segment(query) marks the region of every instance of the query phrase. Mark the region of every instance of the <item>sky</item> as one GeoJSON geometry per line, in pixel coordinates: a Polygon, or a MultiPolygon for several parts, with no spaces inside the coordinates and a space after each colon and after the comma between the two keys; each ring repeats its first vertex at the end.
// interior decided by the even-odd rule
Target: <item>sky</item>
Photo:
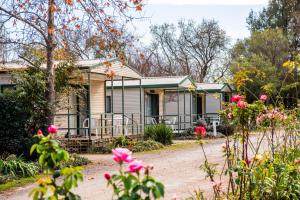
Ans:
{"type": "Polygon", "coordinates": [[[232,44],[238,39],[242,39],[250,35],[249,31],[247,28],[246,19],[251,10],[259,11],[268,4],[268,0],[149,0],[143,9],[145,18],[136,22],[135,25],[135,32],[141,36],[141,42],[148,44],[151,42],[150,27],[152,25],[166,23],[164,22],[176,24],[178,20],[183,18],[188,19],[192,19],[200,23],[203,18],[208,19],[216,19],[219,23],[220,27],[224,29],[231,40],[232,44]]]}

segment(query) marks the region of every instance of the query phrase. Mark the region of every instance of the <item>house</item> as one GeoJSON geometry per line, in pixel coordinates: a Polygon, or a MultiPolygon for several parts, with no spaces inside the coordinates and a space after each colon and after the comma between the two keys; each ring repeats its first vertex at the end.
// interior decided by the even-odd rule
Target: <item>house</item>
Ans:
{"type": "Polygon", "coordinates": [[[223,109],[223,104],[230,101],[233,91],[234,93],[234,88],[228,84],[226,83],[196,83],[197,88],[196,91],[197,95],[196,102],[196,110],[197,118],[202,118],[206,119],[207,122],[211,122],[211,121],[219,118],[219,111],[223,109]]]}
{"type": "Polygon", "coordinates": [[[107,102],[111,102],[111,95],[113,92],[114,96],[113,103],[108,103],[107,111],[120,112],[121,110],[120,106],[117,106],[122,94],[122,90],[126,91],[124,98],[125,107],[126,107],[125,113],[143,113],[143,120],[145,125],[163,122],[170,124],[173,129],[178,131],[186,129],[192,126],[193,109],[191,105],[193,101],[193,91],[196,87],[196,86],[190,76],[167,76],[165,77],[143,77],[140,82],[136,80],[130,80],[122,82],[120,81],[107,82],[107,86],[108,90],[107,95],[107,102]],[[139,99],[142,99],[142,104],[137,103],[139,99]],[[114,106],[112,111],[110,105],[114,106]]]}
{"type": "Polygon", "coordinates": [[[230,100],[233,90],[231,86],[227,84],[209,83],[196,83],[188,76],[168,76],[164,77],[143,77],[140,82],[136,80],[123,81],[123,87],[121,81],[107,82],[108,93],[107,94],[107,111],[111,111],[111,104],[114,108],[113,112],[120,112],[121,108],[117,104],[121,98],[122,88],[126,93],[124,102],[126,106],[125,113],[143,113],[144,124],[146,125],[164,122],[170,125],[174,130],[179,132],[192,127],[198,119],[203,119],[210,123],[216,119],[220,123],[219,112],[223,107],[223,103],[230,100]],[[114,99],[112,104],[111,95],[112,90],[114,95],[114,99]],[[143,99],[141,104],[137,103],[140,98],[143,99]]]}
{"type": "MultiPolygon", "coordinates": [[[[124,128],[125,119],[121,112],[117,115],[114,113],[105,114],[106,92],[105,82],[112,79],[107,76],[107,71],[110,70],[114,72],[114,80],[124,80],[128,79],[133,80],[138,80],[141,78],[140,74],[130,67],[125,65],[116,59],[102,60],[96,59],[94,60],[80,60],[75,63],[81,71],[83,76],[85,92],[80,96],[72,93],[66,97],[60,99],[59,106],[62,109],[56,110],[54,123],[59,129],[59,137],[66,137],[67,139],[78,138],[83,138],[88,140],[92,140],[94,136],[98,138],[112,137],[115,135],[119,135],[127,131],[124,128]]],[[[0,69],[0,88],[2,92],[7,88],[15,86],[11,74],[13,70],[21,70],[27,67],[24,65],[13,63],[4,64],[0,69]]],[[[123,108],[124,110],[124,104],[120,103],[123,108]]],[[[140,123],[135,126],[142,126],[140,123]]],[[[59,63],[57,60],[55,64],[59,63]]]]}

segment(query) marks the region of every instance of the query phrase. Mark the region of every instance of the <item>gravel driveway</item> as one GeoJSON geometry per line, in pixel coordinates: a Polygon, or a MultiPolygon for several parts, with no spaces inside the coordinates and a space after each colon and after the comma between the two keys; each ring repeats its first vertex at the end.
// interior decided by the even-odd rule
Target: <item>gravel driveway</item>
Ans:
{"type": "MultiPolygon", "coordinates": [[[[200,189],[207,194],[211,189],[211,183],[205,179],[205,175],[199,168],[200,164],[202,164],[204,160],[202,151],[200,146],[193,143],[182,148],[179,148],[170,150],[166,150],[144,153],[137,153],[133,155],[138,159],[146,163],[155,165],[152,174],[159,180],[165,184],[166,190],[166,194],[165,199],[171,199],[175,195],[183,199],[190,196],[195,189],[200,189]]],[[[83,200],[107,200],[111,199],[111,190],[106,188],[106,183],[103,177],[103,172],[108,171],[116,170],[117,166],[113,161],[111,155],[86,155],[89,159],[93,161],[92,165],[86,167],[84,171],[85,177],[84,182],[80,184],[78,189],[76,189],[76,193],[80,194],[83,200]]],[[[208,144],[205,144],[205,148],[209,162],[220,164],[219,168],[222,168],[223,159],[222,158],[221,145],[224,141],[224,139],[217,139],[213,140],[208,140],[208,144]]],[[[20,200],[24,200],[28,199],[28,192],[36,185],[31,183],[31,185],[7,192],[4,194],[0,195],[0,199],[20,200]]]]}

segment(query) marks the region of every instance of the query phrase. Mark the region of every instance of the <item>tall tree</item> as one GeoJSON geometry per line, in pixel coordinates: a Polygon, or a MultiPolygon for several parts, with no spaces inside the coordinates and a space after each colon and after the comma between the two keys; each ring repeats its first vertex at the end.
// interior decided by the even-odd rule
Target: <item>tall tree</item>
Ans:
{"type": "MultiPolygon", "coordinates": [[[[177,26],[170,24],[156,25],[151,28],[152,37],[153,37],[152,43],[149,48],[144,49],[143,56],[144,60],[137,62],[138,66],[144,68],[145,65],[149,66],[147,73],[151,75],[161,74],[162,75],[191,75],[196,80],[200,82],[207,80],[212,76],[213,72],[217,72],[221,68],[220,64],[225,54],[227,48],[228,40],[224,30],[220,28],[217,22],[213,20],[204,20],[199,24],[191,20],[186,21],[184,20],[180,20],[177,26]]],[[[140,58],[139,54],[136,58],[140,58]]]]}
{"type": "Polygon", "coordinates": [[[15,45],[17,50],[26,47],[34,47],[46,49],[46,59],[47,87],[46,98],[48,105],[48,123],[53,123],[54,116],[53,107],[55,101],[54,64],[53,66],[54,57],[53,59],[55,49],[60,48],[64,48],[70,51],[76,50],[82,57],[82,53],[85,46],[84,41],[92,36],[100,37],[104,42],[100,45],[105,45],[112,41],[123,37],[122,29],[124,25],[134,18],[132,10],[140,11],[142,8],[142,0],[58,0],[0,0],[0,26],[6,25],[7,39],[2,43],[15,45]]]}
{"type": "Polygon", "coordinates": [[[248,101],[250,102],[257,99],[261,94],[267,94],[270,96],[272,103],[285,103],[286,106],[291,106],[296,103],[296,99],[293,97],[294,90],[290,90],[296,87],[298,83],[295,80],[291,64],[285,64],[289,57],[289,51],[288,53],[289,45],[288,38],[286,37],[281,29],[271,29],[260,32],[253,32],[250,37],[236,43],[231,52],[232,59],[231,64],[231,70],[233,74],[233,80],[235,85],[238,90],[246,95],[248,101]]]}
{"type": "Polygon", "coordinates": [[[266,29],[275,28],[280,28],[285,32],[283,33],[287,33],[290,25],[290,23],[294,16],[294,12],[296,7],[297,1],[298,0],[270,0],[268,6],[261,11],[257,13],[253,11],[251,11],[247,19],[247,22],[249,26],[249,29],[253,31],[261,31],[266,29]]]}

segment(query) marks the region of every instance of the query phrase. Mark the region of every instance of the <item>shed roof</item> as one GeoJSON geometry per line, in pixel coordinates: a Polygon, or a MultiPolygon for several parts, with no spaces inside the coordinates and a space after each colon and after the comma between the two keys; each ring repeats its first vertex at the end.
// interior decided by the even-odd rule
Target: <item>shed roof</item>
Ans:
{"type": "MultiPolygon", "coordinates": [[[[111,70],[114,72],[117,77],[137,78],[137,79],[141,78],[141,75],[134,69],[129,66],[124,64],[121,62],[116,58],[111,58],[113,59],[105,59],[79,60],[74,63],[80,67],[78,68],[90,68],[92,73],[107,74],[108,71],[111,70]]],[[[6,63],[1,65],[0,66],[0,71],[9,71],[13,70],[24,69],[27,67],[25,64],[19,63],[6,63]]],[[[54,61],[54,64],[58,64],[63,61],[54,61]]],[[[46,66],[44,63],[42,66],[44,69],[46,66]]]]}
{"type": "MultiPolygon", "coordinates": [[[[195,85],[190,77],[191,76],[164,76],[160,77],[142,77],[141,82],[141,86],[144,88],[168,88],[177,87],[184,88],[188,88],[195,85]]],[[[124,87],[127,88],[138,88],[139,86],[139,80],[125,80],[124,83],[124,87]]],[[[122,86],[122,81],[117,80],[119,81],[113,81],[113,84],[114,88],[121,88],[122,86]]],[[[111,83],[109,80],[107,83],[107,87],[109,88],[111,87],[111,83]]]]}
{"type": "Polygon", "coordinates": [[[233,89],[229,84],[225,83],[196,83],[197,87],[197,91],[202,92],[232,92],[233,90],[233,89]]]}

